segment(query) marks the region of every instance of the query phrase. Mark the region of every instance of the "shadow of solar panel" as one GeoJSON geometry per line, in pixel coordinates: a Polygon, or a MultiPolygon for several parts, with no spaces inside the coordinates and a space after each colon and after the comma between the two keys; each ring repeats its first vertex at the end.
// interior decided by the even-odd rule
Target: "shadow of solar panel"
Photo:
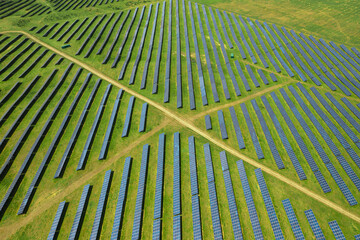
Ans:
{"type": "Polygon", "coordinates": [[[64,34],[61,34],[57,40],[57,41],[61,41],[72,29],[79,21],[79,19],[77,19],[62,33],[64,34]]]}
{"type": "Polygon", "coordinates": [[[52,27],[49,28],[47,32],[46,31],[44,35],[43,36],[43,37],[47,37],[52,31],[53,30],[55,29],[58,24],[59,26],[59,23],[55,23],[52,27]]]}
{"type": "Polygon", "coordinates": [[[13,86],[4,96],[0,101],[0,107],[2,107],[11,97],[16,91],[22,83],[20,82],[16,82],[13,86]]]}
{"type": "Polygon", "coordinates": [[[344,240],[346,239],[336,220],[335,220],[333,221],[332,221],[328,223],[332,232],[334,235],[336,240],[344,240]]]}
{"type": "Polygon", "coordinates": [[[254,202],[249,184],[245,170],[244,165],[242,160],[240,160],[236,162],[241,181],[242,186],[249,214],[255,239],[263,239],[263,236],[259,221],[254,202]]]}
{"type": "Polygon", "coordinates": [[[14,47],[13,46],[10,50],[9,48],[9,51],[2,55],[2,57],[0,59],[0,63],[4,62],[7,58],[18,50],[19,50],[19,48],[23,46],[23,45],[30,39],[26,38],[22,40],[19,44],[14,47]]]}
{"type": "Polygon", "coordinates": [[[306,210],[305,213],[307,219],[309,223],[311,228],[314,235],[317,240],[325,240],[325,237],[322,231],[314,214],[312,210],[313,209],[308,209],[310,210],[306,210]]]}
{"type": "Polygon", "coordinates": [[[296,239],[305,239],[301,229],[297,218],[291,204],[289,199],[281,200],[284,207],[285,211],[291,226],[293,232],[296,239]]]}
{"type": "Polygon", "coordinates": [[[69,22],[70,21],[65,21],[67,22],[63,23],[63,25],[61,25],[57,31],[50,37],[50,39],[54,39],[63,29],[69,22]]]}
{"type": "Polygon", "coordinates": [[[118,196],[118,199],[116,207],[114,221],[111,236],[111,240],[118,240],[120,236],[121,232],[122,223],[124,210],[126,201],[128,184],[129,180],[130,172],[131,168],[132,158],[128,156],[125,160],[125,162],[122,175],[120,188],[118,196]]]}
{"type": "Polygon", "coordinates": [[[87,16],[80,24],[70,35],[64,43],[66,43],[70,42],[70,41],[75,35],[82,27],[86,22],[89,18],[87,16]]]}
{"type": "Polygon", "coordinates": [[[262,172],[260,168],[256,169],[255,168],[255,173],[261,192],[269,218],[275,237],[275,239],[284,239],[283,233],[282,233],[281,229],[273,204],[264,178],[262,172]]]}
{"type": "Polygon", "coordinates": [[[5,66],[0,69],[0,74],[2,74],[12,66],[14,65],[17,60],[21,57],[35,45],[34,41],[33,43],[32,41],[30,44],[23,49],[22,48],[21,52],[14,56],[5,66]]]}
{"type": "Polygon", "coordinates": [[[92,186],[88,184],[89,185],[85,185],[80,199],[78,207],[76,213],[70,233],[69,238],[69,239],[73,240],[74,239],[78,239],[82,225],[84,216],[86,211],[87,206],[91,191],[92,187],[92,186]]]}

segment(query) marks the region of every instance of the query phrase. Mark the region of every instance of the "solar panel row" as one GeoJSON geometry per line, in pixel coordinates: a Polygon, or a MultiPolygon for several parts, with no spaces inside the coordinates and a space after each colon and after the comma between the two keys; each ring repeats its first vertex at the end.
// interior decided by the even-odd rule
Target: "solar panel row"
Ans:
{"type": "MultiPolygon", "coordinates": [[[[284,164],[276,146],[273,138],[267,125],[265,120],[255,99],[251,100],[251,103],[259,121],[265,136],[267,142],[272,154],[278,169],[282,169],[285,168],[284,164]]],[[[295,163],[300,165],[295,156],[295,159],[290,159],[293,160],[291,161],[296,160],[295,163]]],[[[298,174],[300,178],[300,174],[298,172],[298,174]]],[[[294,168],[297,169],[299,168],[294,168]]]]}
{"type": "Polygon", "coordinates": [[[219,124],[221,132],[221,135],[222,139],[228,139],[227,129],[226,128],[223,112],[224,111],[220,110],[217,112],[219,124]]]}
{"type": "Polygon", "coordinates": [[[346,239],[336,220],[332,221],[328,223],[334,235],[336,240],[344,240],[346,239]]]}
{"type": "Polygon", "coordinates": [[[251,91],[251,89],[249,85],[248,81],[244,74],[242,69],[238,61],[239,60],[235,60],[235,64],[239,75],[240,75],[241,78],[243,83],[246,90],[247,91],[251,91]]]}
{"type": "Polygon", "coordinates": [[[129,133],[131,121],[132,115],[135,99],[135,97],[133,96],[131,96],[129,102],[125,119],[124,126],[122,133],[122,137],[127,137],[129,133]]]}
{"type": "MultiPolygon", "coordinates": [[[[81,115],[70,139],[62,157],[59,164],[55,174],[53,178],[60,178],[65,170],[66,164],[69,158],[76,143],[78,137],[82,128],[82,126],[87,116],[89,110],[95,97],[101,82],[101,79],[98,79],[92,90],[84,107],[81,115]]],[[[91,73],[87,74],[87,78],[91,78],[91,73]]]]}
{"type": "MultiPolygon", "coordinates": [[[[200,87],[200,91],[203,105],[208,105],[207,95],[205,85],[203,72],[202,67],[201,60],[198,43],[193,15],[192,9],[192,5],[190,1],[188,3],[192,29],[193,38],[195,50],[197,67],[198,71],[198,75],[200,87]]],[[[185,4],[184,7],[183,9],[185,9],[185,4]]],[[[184,12],[185,15],[185,10],[183,10],[184,12]]],[[[186,19],[186,18],[187,17],[183,18],[186,19]]]]}
{"type": "MultiPolygon", "coordinates": [[[[200,30],[203,48],[205,55],[209,77],[214,100],[216,102],[220,102],[216,86],[213,70],[211,64],[211,62],[205,36],[200,14],[199,11],[197,3],[195,3],[196,12],[197,14],[197,18],[200,30]]],[[[225,93],[226,100],[230,98],[228,91],[223,93],[225,93]]],[[[215,52],[216,50],[217,49],[212,50],[215,52]]],[[[188,4],[191,5],[191,3],[188,4]]],[[[191,14],[192,16],[192,11],[191,14]]]]}
{"type": "Polygon", "coordinates": [[[243,239],[241,227],[239,219],[239,216],[237,207],[232,183],[228,165],[226,153],[227,152],[223,151],[221,152],[220,153],[220,157],[225,185],[226,191],[229,207],[231,220],[233,229],[234,237],[236,239],[243,239]]]}
{"type": "Polygon", "coordinates": [[[212,124],[211,120],[210,115],[205,115],[205,122],[206,130],[211,130],[212,128],[212,124]]]}
{"type": "MultiPolygon", "coordinates": [[[[157,55],[155,63],[154,78],[153,82],[152,95],[158,92],[159,71],[160,65],[161,55],[163,46],[164,30],[165,15],[166,7],[166,1],[164,1],[163,4],[162,13],[161,24],[160,28],[159,39],[157,55]]],[[[143,75],[142,83],[141,85],[141,89],[145,89],[148,69],[148,65],[145,65],[143,75]]],[[[148,62],[150,62],[151,55],[148,55],[148,62]]]]}
{"type": "MultiPolygon", "coordinates": [[[[134,84],[138,66],[143,50],[145,41],[146,34],[149,26],[149,22],[152,11],[152,4],[150,4],[149,9],[148,17],[144,28],[143,30],[143,34],[140,40],[140,44],[136,58],[133,66],[129,82],[130,85],[134,84]]],[[[155,15],[154,22],[157,18],[158,12],[158,3],[157,5],[155,15]]],[[[136,39],[134,40],[133,38],[133,42],[135,43],[136,39]]],[[[134,45],[131,45],[131,51],[133,46],[134,45]]],[[[122,70],[124,68],[123,66],[122,70]]],[[[126,67],[124,70],[125,71],[126,67]]],[[[122,79],[121,77],[120,79],[122,79]]]]}
{"type": "Polygon", "coordinates": [[[163,102],[165,103],[169,102],[170,92],[170,81],[171,61],[172,41],[172,1],[170,1],[169,6],[169,10],[168,29],[168,40],[167,49],[168,47],[167,54],[166,64],[165,75],[165,81],[164,98],[163,102]]]}
{"type": "MultiPolygon", "coordinates": [[[[78,34],[78,32],[87,21],[90,18],[86,17],[80,24],[69,36],[65,41],[64,43],[69,43],[73,37],[74,37],[77,32],[78,34]]],[[[46,24],[44,27],[47,26],[46,24]]],[[[39,32],[38,30],[37,34],[39,32]]]]}
{"type": "Polygon", "coordinates": [[[206,166],[208,185],[211,213],[212,221],[214,236],[215,239],[223,239],[222,231],[219,212],[217,197],[216,191],[215,180],[212,163],[212,158],[210,149],[210,145],[207,143],[202,147],[204,147],[204,151],[206,166]]]}
{"type": "Polygon", "coordinates": [[[120,89],[115,100],[114,104],[110,118],[106,131],[105,135],[98,159],[101,160],[106,158],[107,153],[109,145],[110,140],[112,135],[112,132],[114,128],[114,124],[116,120],[118,111],[123,93],[124,93],[123,89],[120,89]]]}
{"type": "Polygon", "coordinates": [[[360,118],[360,112],[347,98],[344,97],[340,99],[342,100],[342,101],[350,110],[359,120],[360,118]]]}
{"type": "Polygon", "coordinates": [[[62,33],[64,34],[61,34],[57,40],[57,41],[61,41],[72,29],[79,21],[79,19],[77,19],[62,33]]]}
{"type": "Polygon", "coordinates": [[[52,31],[53,30],[55,29],[58,24],[59,26],[59,23],[55,23],[51,28],[50,27],[46,33],[45,31],[45,35],[44,33],[43,37],[47,37],[52,31]]]}
{"type": "Polygon", "coordinates": [[[118,240],[120,236],[121,232],[122,223],[124,210],[126,201],[128,184],[129,182],[130,171],[131,169],[132,159],[131,157],[127,157],[124,164],[122,177],[121,180],[120,191],[119,189],[118,199],[115,211],[115,215],[112,230],[111,236],[111,240],[118,240]]]}
{"type": "Polygon", "coordinates": [[[181,133],[178,132],[174,133],[174,140],[173,161],[173,165],[174,163],[173,170],[173,175],[174,173],[173,180],[173,215],[175,216],[181,214],[181,164],[180,155],[181,151],[180,147],[180,134],[181,133]]]}
{"type": "Polygon", "coordinates": [[[141,115],[140,117],[139,132],[145,132],[146,128],[147,117],[148,107],[148,103],[144,103],[142,107],[141,115]]]}
{"type": "Polygon", "coordinates": [[[69,22],[70,21],[66,21],[66,22],[62,24],[58,30],[56,31],[55,32],[50,38],[50,39],[54,39],[63,29],[69,22]]]}
{"type": "Polygon", "coordinates": [[[240,104],[242,110],[247,126],[250,133],[253,144],[257,155],[258,159],[263,159],[264,157],[264,155],[255,131],[252,121],[250,117],[246,106],[245,103],[241,103],[243,104],[240,104]]]}
{"type": "Polygon", "coordinates": [[[186,15],[185,8],[185,2],[186,1],[182,0],[182,6],[183,4],[182,10],[183,14],[184,30],[184,34],[186,50],[186,59],[187,67],[188,83],[189,99],[190,105],[190,109],[192,110],[196,109],[195,97],[194,92],[194,87],[192,73],[190,50],[189,41],[188,31],[186,15]]]}
{"type": "Polygon", "coordinates": [[[306,217],[309,223],[311,228],[314,235],[317,240],[325,240],[325,237],[314,214],[312,210],[313,209],[309,209],[305,211],[305,213],[306,217]]]}
{"type": "Polygon", "coordinates": [[[104,93],[94,120],[86,141],[81,155],[76,170],[83,170],[85,166],[87,158],[88,158],[90,150],[96,134],[99,125],[104,111],[107,100],[111,91],[112,85],[108,84],[106,89],[104,93]]]}
{"type": "Polygon", "coordinates": [[[72,226],[68,240],[73,240],[78,239],[78,237],[80,233],[82,222],[86,211],[87,205],[90,195],[92,187],[90,184],[88,184],[84,186],[83,190],[78,206],[74,220],[72,226]]]}
{"type": "Polygon", "coordinates": [[[255,168],[255,173],[261,192],[265,205],[269,218],[275,237],[275,239],[284,239],[283,233],[282,233],[280,225],[274,208],[268,189],[264,178],[262,172],[260,168],[256,169],[255,168]]]}
{"type": "Polygon", "coordinates": [[[22,202],[18,211],[18,214],[24,214],[29,206],[31,202],[31,200],[34,195],[38,185],[40,182],[46,168],[46,166],[50,161],[63,134],[67,126],[70,119],[75,108],[86,88],[91,78],[86,78],[81,87],[77,93],[64,118],[44,157],[31,183],[22,202]]]}
{"type": "Polygon", "coordinates": [[[66,210],[66,201],[64,201],[59,204],[59,205],[55,216],[49,233],[47,239],[48,240],[56,239],[57,233],[60,229],[63,216],[64,217],[66,210]]]}
{"type": "Polygon", "coordinates": [[[163,133],[159,135],[158,153],[157,170],[156,184],[155,195],[154,217],[154,221],[156,221],[156,219],[160,219],[162,216],[162,205],[163,207],[162,201],[163,195],[164,175],[164,169],[165,149],[165,139],[166,135],[163,133]]]}
{"type": "Polygon", "coordinates": [[[106,171],[101,191],[99,201],[97,207],[94,221],[90,236],[90,239],[99,239],[105,210],[106,206],[106,203],[111,183],[112,175],[112,170],[107,170],[109,171],[106,171]]]}
{"type": "Polygon", "coordinates": [[[0,63],[4,62],[7,58],[18,50],[30,39],[26,38],[22,40],[19,44],[14,47],[12,47],[9,51],[2,55],[0,59],[0,63]]]}
{"type": "Polygon", "coordinates": [[[243,160],[240,160],[236,162],[241,182],[242,187],[245,197],[246,204],[247,206],[254,235],[255,239],[264,239],[261,229],[259,219],[256,210],[254,202],[249,183],[246,172],[244,166],[243,160]]]}
{"type": "Polygon", "coordinates": [[[36,43],[32,42],[23,49],[16,55],[1,69],[0,70],[0,74],[2,74],[12,66],[13,66],[18,59],[23,56],[24,56],[24,54],[32,48],[35,44],[36,43]]]}
{"type": "Polygon", "coordinates": [[[349,56],[359,64],[360,64],[360,60],[359,57],[358,57],[345,46],[346,45],[341,44],[340,46],[342,50],[346,52],[349,56]]]}
{"type": "MultiPolygon", "coordinates": [[[[215,42],[210,25],[208,19],[205,8],[202,4],[202,6],[203,14],[205,18],[205,22],[207,27],[208,33],[211,43],[216,63],[218,74],[219,72],[221,82],[223,89],[225,97],[227,100],[230,99],[230,95],[225,77],[220,61],[219,55],[217,49],[215,42]]],[[[197,12],[199,25],[201,23],[200,12],[199,14],[198,6],[199,5],[195,4],[197,12]]],[[[212,88],[212,89],[214,93],[214,88],[216,88],[216,85],[214,81],[212,88]]],[[[205,48],[205,41],[203,38],[203,45],[205,48]]],[[[206,63],[209,65],[209,62],[206,63]]]]}
{"type": "Polygon", "coordinates": [[[96,55],[100,55],[104,49],[110,38],[115,28],[115,27],[119,21],[121,17],[123,14],[123,12],[120,12],[117,18],[116,18],[108,32],[108,33],[103,41],[101,46],[100,47],[97,52],[96,55]]]}
{"type": "MultiPolygon", "coordinates": [[[[149,45],[148,50],[147,56],[145,62],[144,69],[142,77],[141,85],[140,89],[145,89],[147,76],[148,70],[153,48],[155,35],[156,30],[157,22],[159,7],[159,3],[157,3],[156,6],[155,16],[153,22],[151,37],[149,45]]],[[[163,12],[164,14],[164,10],[163,8],[163,12]]],[[[164,29],[160,30],[163,31],[163,30],[164,29]]]]}
{"type": "Polygon", "coordinates": [[[224,10],[223,13],[230,29],[233,39],[234,40],[243,59],[246,59],[246,55],[241,44],[240,43],[238,38],[237,37],[232,24],[228,15],[224,10]]]}
{"type": "Polygon", "coordinates": [[[20,74],[19,78],[23,78],[27,76],[26,75],[37,65],[37,63],[41,61],[41,60],[46,54],[49,50],[48,51],[47,49],[43,51],[33,62],[26,70],[25,68],[25,71],[20,74]]]}
{"type": "Polygon", "coordinates": [[[235,110],[233,106],[232,105],[229,109],[233,125],[237,139],[238,145],[240,150],[241,149],[245,149],[245,143],[242,134],[239,124],[239,123],[235,110]]]}
{"type": "Polygon", "coordinates": [[[177,79],[176,83],[177,103],[177,108],[182,108],[183,104],[182,95],[182,81],[181,62],[181,45],[180,28],[179,9],[179,2],[180,1],[176,0],[176,11],[175,9],[176,17],[176,79],[177,79]]]}
{"type": "Polygon", "coordinates": [[[299,223],[289,199],[281,200],[284,207],[285,211],[291,226],[293,232],[296,239],[305,239],[301,229],[299,223]]]}
{"type": "Polygon", "coordinates": [[[143,209],[145,194],[146,185],[147,171],[149,154],[149,150],[150,146],[146,143],[143,147],[142,157],[141,164],[140,172],[136,202],[132,234],[132,239],[140,239],[142,230],[141,231],[142,225],[143,209]]]}
{"type": "Polygon", "coordinates": [[[251,68],[250,65],[247,64],[245,67],[246,67],[248,74],[249,74],[252,81],[256,88],[260,87],[260,85],[251,68]]]}

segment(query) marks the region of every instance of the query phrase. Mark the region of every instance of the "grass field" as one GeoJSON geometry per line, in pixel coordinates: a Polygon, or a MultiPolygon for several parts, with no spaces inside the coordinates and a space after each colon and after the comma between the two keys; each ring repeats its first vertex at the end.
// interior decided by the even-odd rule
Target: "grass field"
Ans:
{"type": "MultiPolygon", "coordinates": [[[[288,88],[293,86],[337,147],[339,151],[354,172],[353,179],[359,179],[360,171],[356,161],[298,88],[296,84],[300,81],[356,154],[360,155],[359,142],[354,141],[309,89],[314,86],[332,107],[356,137],[360,136],[358,115],[349,110],[340,98],[346,97],[354,106],[360,103],[357,93],[360,70],[346,61],[329,65],[331,58],[318,56],[321,68],[309,54],[306,59],[285,34],[284,41],[272,26],[273,35],[266,29],[275,47],[271,46],[262,32],[259,39],[246,19],[264,21],[303,33],[351,47],[360,47],[358,39],[358,3],[353,1],[338,3],[330,1],[315,3],[307,1],[223,1],[199,0],[199,13],[220,102],[214,100],[195,2],[191,4],[208,104],[203,106],[190,12],[188,2],[179,1],[180,52],[177,52],[176,23],[176,1],[172,3],[172,27],[169,102],[163,103],[165,91],[165,73],[168,47],[169,1],[166,1],[164,31],[159,74],[159,87],[157,95],[152,93],[161,22],[163,2],[160,1],[154,41],[145,90],[140,88],[155,15],[156,1],[121,1],[78,10],[51,13],[47,15],[21,18],[26,11],[22,10],[0,21],[0,49],[19,34],[11,31],[22,31],[27,34],[0,53],[0,58],[9,55],[0,65],[0,70],[7,68],[0,75],[1,80],[18,69],[14,75],[0,82],[0,100],[6,95],[18,80],[23,83],[0,108],[0,118],[4,114],[37,75],[41,76],[26,96],[14,109],[0,128],[1,140],[12,127],[15,131],[7,139],[6,147],[0,152],[0,165],[4,164],[14,148],[23,143],[9,169],[0,181],[0,199],[3,199],[46,122],[80,67],[83,71],[58,112],[42,142],[33,153],[33,158],[22,174],[21,182],[0,216],[0,233],[7,239],[43,239],[47,237],[58,205],[61,201],[69,202],[57,239],[66,239],[69,235],[83,187],[91,183],[92,189],[78,239],[88,239],[92,228],[105,172],[111,168],[113,174],[99,239],[110,239],[125,157],[132,156],[132,164],[121,230],[121,239],[130,239],[132,234],[143,144],[150,144],[141,232],[141,238],[150,239],[153,235],[154,210],[157,169],[158,140],[161,133],[166,135],[163,196],[162,239],[173,238],[174,132],[180,132],[181,160],[181,195],[182,239],[193,239],[193,231],[188,137],[195,136],[202,234],[204,239],[214,239],[209,191],[203,144],[210,143],[222,232],[224,239],[234,239],[228,201],[219,153],[226,149],[235,199],[244,239],[254,239],[253,231],[236,162],[242,156],[264,239],[273,239],[274,235],[255,174],[256,165],[261,167],[285,239],[293,239],[294,235],[281,201],[289,197],[305,239],[315,238],[303,211],[312,208],[326,239],[334,239],[328,223],[336,219],[346,238],[351,239],[360,232],[359,206],[350,206],[336,182],[327,169],[318,152],[281,94],[280,89],[285,90],[356,200],[360,200],[359,190],[338,161],[338,157],[329,147],[323,135],[306,115],[288,88]],[[93,74],[72,114],[37,187],[26,215],[17,215],[18,209],[60,126],[89,72],[93,74]],[[330,193],[323,193],[298,144],[271,96],[272,91],[277,95],[331,189],[330,193]],[[54,180],[54,175],[70,140],[97,79],[104,77],[89,109],[62,177],[54,180]],[[254,65],[234,19],[228,15],[247,58],[242,59],[224,14],[220,11],[234,48],[228,45],[216,8],[242,15],[251,34],[247,33],[245,26],[238,20],[242,32],[257,60],[254,65]],[[300,181],[270,116],[261,100],[265,95],[307,177],[305,181],[300,181]],[[75,171],[106,88],[111,82],[113,85],[87,158],[84,170],[75,171]],[[119,88],[124,90],[105,160],[97,160],[119,88]],[[250,100],[256,100],[285,166],[283,170],[278,169],[257,116],[250,100]],[[18,141],[71,62],[70,57],[75,63],[65,80],[40,116],[26,140],[20,143],[18,141]],[[190,110],[189,89],[183,14],[184,6],[186,10],[190,54],[196,109],[190,110]],[[258,160],[241,107],[242,102],[246,105],[265,158],[258,160]],[[201,3],[205,8],[231,100],[226,98],[201,3]],[[133,86],[128,84],[137,55],[151,2],[153,6],[143,47],[133,86]],[[143,4],[146,8],[123,80],[117,80],[130,47],[143,4]],[[55,68],[59,71],[27,112],[20,124],[14,128],[13,123],[44,84],[55,68]],[[239,149],[229,109],[232,105],[235,109],[246,148],[239,149]],[[129,101],[132,94],[136,98],[128,137],[121,138],[129,101]],[[131,21],[135,7],[139,8],[116,68],[110,68],[131,21]],[[177,54],[180,54],[183,104],[183,108],[177,108],[177,54]],[[319,77],[319,71],[328,78],[329,74],[335,76],[339,82],[334,92],[322,79],[318,87],[310,76],[319,77]],[[131,11],[107,64],[102,63],[128,10],[131,11]],[[149,102],[146,131],[138,133],[143,102],[149,102]],[[223,110],[228,139],[221,139],[217,110],[223,110]],[[356,123],[344,116],[324,95],[330,92],[356,123]],[[123,12],[101,54],[96,53],[121,10],[123,12]],[[90,56],[84,57],[112,13],[116,13],[105,29],[90,56]],[[18,78],[46,49],[45,43],[50,49],[25,78],[18,78]],[[85,17],[89,18],[69,43],[71,47],[62,50],[65,41],[85,17]],[[237,71],[235,60],[239,62],[251,89],[247,91],[237,71]],[[230,65],[241,90],[241,96],[236,95],[229,70],[230,65]],[[80,20],[60,42],[56,40],[76,19],[80,20]],[[245,66],[250,66],[261,87],[255,87],[245,66]],[[14,57],[26,48],[34,40],[34,45],[8,68],[14,57]],[[80,40],[76,39],[95,15],[99,17],[86,31],[80,40]],[[204,116],[210,115],[213,129],[206,131],[204,116]],[[92,31],[92,36],[80,55],[75,54],[92,31]],[[15,51],[10,51],[27,36],[33,38],[15,51]],[[221,39],[216,35],[216,24],[219,30],[229,62],[223,56],[221,39]],[[289,65],[295,76],[289,76],[279,56],[289,65]],[[66,21],[70,23],[53,39],[49,39],[66,21]],[[304,82],[289,61],[295,62],[299,71],[308,79],[304,82]],[[54,52],[57,54],[47,67],[40,67],[54,52]],[[258,73],[260,68],[270,83],[265,85],[258,73]],[[93,33],[93,28],[104,14],[108,15],[93,33]],[[268,55],[274,59],[282,72],[277,72],[268,55]],[[42,48],[26,61],[31,52],[42,44],[42,48]],[[59,23],[48,36],[43,36],[55,23],[59,23]],[[49,25],[42,33],[35,33],[45,24],[49,25]],[[351,92],[349,97],[340,89],[339,85],[351,92]],[[315,63],[317,69],[311,68],[308,58],[315,63]],[[263,56],[268,63],[268,68],[259,59],[263,56]],[[277,82],[271,80],[270,73],[276,74],[277,82]],[[212,22],[210,5],[217,23],[212,22]],[[259,50],[251,44],[252,37],[259,50]],[[284,47],[275,44],[278,39],[284,47]],[[56,65],[61,56],[65,59],[56,65]],[[329,206],[323,199],[334,205],[329,206]],[[267,49],[262,47],[263,41],[267,49]]],[[[53,3],[46,1],[36,1],[52,7],[53,3]]]]}

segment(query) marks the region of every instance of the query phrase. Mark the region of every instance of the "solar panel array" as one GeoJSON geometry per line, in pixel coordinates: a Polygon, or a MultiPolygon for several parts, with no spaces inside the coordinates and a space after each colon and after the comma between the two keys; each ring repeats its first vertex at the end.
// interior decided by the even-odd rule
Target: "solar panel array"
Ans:
{"type": "Polygon", "coordinates": [[[16,91],[22,83],[20,82],[16,82],[13,86],[4,96],[0,101],[0,107],[2,107],[7,101],[16,91]]]}
{"type": "Polygon", "coordinates": [[[141,238],[142,226],[143,210],[145,194],[146,184],[147,172],[149,153],[150,146],[146,143],[143,147],[142,157],[141,164],[140,172],[136,202],[132,234],[132,239],[139,239],[141,238]]]}
{"type": "Polygon", "coordinates": [[[112,170],[107,170],[109,171],[106,171],[101,191],[99,201],[97,207],[94,221],[90,236],[90,239],[99,239],[105,210],[106,207],[106,203],[110,187],[112,175],[112,170]]]}
{"type": "Polygon", "coordinates": [[[220,217],[216,191],[215,180],[212,163],[212,158],[210,149],[210,145],[207,143],[202,147],[204,147],[204,151],[206,166],[206,168],[208,184],[210,203],[211,214],[212,222],[214,237],[216,239],[223,239],[220,217]]]}
{"type": "Polygon", "coordinates": [[[305,213],[306,217],[309,223],[311,228],[314,235],[317,240],[325,240],[325,237],[314,214],[312,210],[313,209],[309,209],[305,211],[305,213]]]}
{"type": "Polygon", "coordinates": [[[285,211],[291,226],[293,232],[296,239],[305,239],[299,224],[298,219],[297,219],[293,208],[291,204],[289,199],[281,200],[284,207],[285,211]]]}
{"type": "Polygon", "coordinates": [[[127,137],[129,133],[130,129],[131,120],[132,116],[133,110],[135,99],[135,97],[133,96],[131,96],[129,101],[126,115],[123,129],[121,138],[122,137],[127,137]]]}
{"type": "Polygon", "coordinates": [[[336,240],[344,240],[346,239],[336,220],[332,221],[328,223],[334,235],[336,240]]]}
{"type": "MultiPolygon", "coordinates": [[[[154,94],[158,92],[159,73],[159,69],[161,57],[163,47],[164,29],[166,2],[165,0],[163,3],[162,13],[161,24],[160,28],[159,39],[157,55],[155,64],[154,77],[153,83],[152,94],[154,94]]],[[[144,68],[143,78],[141,86],[141,89],[144,89],[145,87],[148,69],[146,64],[144,68]]],[[[150,55],[147,56],[150,57],[152,56],[150,55]]],[[[171,24],[170,22],[170,26],[171,28],[171,24]]],[[[150,62],[150,58],[149,59],[150,62]]]]}
{"type": "Polygon", "coordinates": [[[239,124],[239,123],[235,110],[233,106],[232,105],[229,109],[233,125],[237,139],[238,145],[240,150],[245,148],[245,143],[242,134],[239,124]]]}
{"type": "Polygon", "coordinates": [[[56,239],[57,233],[60,229],[63,216],[64,217],[66,210],[66,201],[64,201],[59,204],[59,205],[55,216],[49,233],[47,239],[48,240],[56,239]]]}
{"type": "Polygon", "coordinates": [[[221,134],[222,139],[228,139],[227,129],[226,128],[223,112],[224,111],[220,110],[217,112],[219,124],[220,128],[221,134]]]}
{"type": "Polygon", "coordinates": [[[228,165],[226,153],[227,152],[223,151],[221,152],[220,153],[220,157],[222,168],[225,185],[228,202],[230,213],[232,225],[235,240],[236,239],[243,239],[243,238],[239,217],[237,206],[232,183],[231,177],[228,165]]]}
{"type": "Polygon", "coordinates": [[[173,214],[173,237],[177,239],[180,237],[181,239],[181,216],[180,216],[182,212],[181,199],[181,159],[180,155],[181,151],[180,138],[180,134],[181,133],[178,132],[174,133],[174,139],[173,160],[173,214]]]}
{"type": "Polygon", "coordinates": [[[238,170],[240,177],[242,187],[245,197],[245,199],[248,210],[253,231],[253,232],[255,239],[264,239],[259,220],[256,210],[254,202],[249,183],[246,172],[244,166],[243,160],[240,160],[236,162],[238,170]]]}
{"type": "Polygon", "coordinates": [[[142,107],[141,115],[140,117],[139,132],[145,132],[146,130],[147,115],[148,109],[148,103],[145,102],[142,107]]]}
{"type": "Polygon", "coordinates": [[[181,41],[180,28],[179,9],[179,0],[176,0],[176,11],[175,9],[176,17],[176,77],[177,81],[176,82],[177,108],[181,108],[183,107],[182,92],[182,83],[181,54],[181,41]]]}
{"type": "MultiPolygon", "coordinates": [[[[170,68],[171,63],[172,39],[172,1],[170,1],[169,6],[169,10],[168,29],[168,35],[167,54],[166,62],[165,77],[165,82],[164,97],[163,102],[165,103],[169,102],[170,94],[170,72],[171,66],[170,68]]],[[[153,87],[153,91],[154,93],[154,89],[153,87]]],[[[157,93],[157,89],[156,87],[156,91],[157,93]]]]}
{"type": "Polygon", "coordinates": [[[206,130],[211,130],[212,128],[212,124],[210,115],[205,115],[205,122],[206,130]]]}
{"type": "Polygon", "coordinates": [[[82,223],[86,210],[88,201],[89,199],[92,186],[88,184],[84,186],[83,190],[79,203],[76,213],[71,230],[68,239],[71,240],[78,239],[78,235],[79,236],[82,223]]]}
{"type": "Polygon", "coordinates": [[[118,240],[121,234],[120,230],[122,225],[124,210],[125,210],[125,206],[127,194],[127,190],[128,186],[131,167],[132,162],[132,158],[131,157],[127,157],[124,164],[122,177],[121,179],[121,183],[119,192],[118,199],[115,211],[115,215],[112,230],[111,236],[111,240],[118,240]]]}
{"type": "Polygon", "coordinates": [[[275,237],[275,239],[284,239],[284,238],[274,207],[264,178],[262,172],[260,168],[256,169],[255,168],[255,173],[261,192],[269,218],[275,237]]]}

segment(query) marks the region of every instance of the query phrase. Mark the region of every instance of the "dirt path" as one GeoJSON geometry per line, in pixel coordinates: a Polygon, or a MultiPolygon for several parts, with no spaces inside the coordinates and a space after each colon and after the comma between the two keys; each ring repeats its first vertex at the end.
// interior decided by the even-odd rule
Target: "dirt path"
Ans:
{"type": "MultiPolygon", "coordinates": [[[[71,61],[89,71],[95,74],[101,78],[118,87],[123,89],[129,93],[153,106],[164,113],[166,116],[175,120],[182,125],[190,129],[214,144],[225,150],[229,153],[243,160],[257,168],[261,168],[263,172],[271,175],[281,181],[293,187],[314,199],[357,222],[360,223],[360,217],[346,210],[340,206],[302,186],[292,180],[287,178],[273,170],[259,163],[227,145],[222,141],[212,137],[204,131],[200,129],[187,119],[185,119],[158,103],[140,94],[117,81],[112,79],[106,75],[92,67],[61,51],[45,43],[33,36],[23,31],[9,31],[1,33],[21,33],[25,35],[30,39],[45,47],[63,57],[71,61]]],[[[76,189],[79,185],[83,183],[83,178],[77,182],[68,187],[76,189]]],[[[10,229],[1,228],[0,232],[9,236],[10,229]]],[[[29,214],[29,220],[25,219],[23,220],[30,223],[33,214],[29,214]]],[[[12,226],[18,230],[20,223],[17,223],[12,226]]],[[[93,170],[93,176],[100,172],[100,170],[93,170]]],[[[43,211],[43,209],[39,209],[39,211],[43,211]]]]}
{"type": "Polygon", "coordinates": [[[39,199],[33,204],[32,208],[29,212],[25,217],[12,223],[8,225],[4,224],[4,225],[0,227],[0,233],[1,239],[6,239],[10,237],[14,234],[21,228],[32,222],[34,218],[35,218],[54,205],[58,203],[58,199],[61,199],[67,196],[77,189],[82,186],[91,179],[96,176],[100,173],[106,170],[116,161],[120,158],[126,156],[131,150],[157,133],[167,125],[171,122],[171,119],[164,119],[162,123],[147,133],[143,135],[127,147],[123,149],[117,154],[108,159],[104,160],[101,166],[86,174],[82,177],[66,187],[60,191],[56,191],[49,193],[46,197],[39,199]]]}

